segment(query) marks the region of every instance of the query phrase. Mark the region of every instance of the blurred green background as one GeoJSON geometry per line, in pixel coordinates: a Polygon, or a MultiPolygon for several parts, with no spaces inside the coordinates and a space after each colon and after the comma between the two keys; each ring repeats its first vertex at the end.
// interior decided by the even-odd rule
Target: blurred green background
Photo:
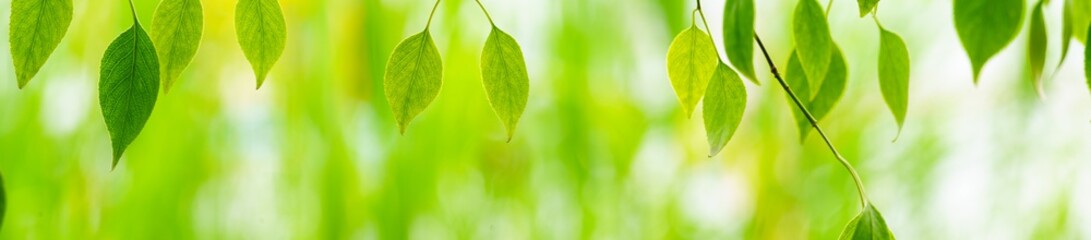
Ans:
{"type": "MultiPolygon", "coordinates": [[[[150,121],[113,172],[108,136],[97,101],[98,66],[107,44],[131,24],[126,1],[76,1],[74,22],[57,51],[25,90],[17,90],[6,40],[0,46],[0,163],[9,204],[0,237],[11,239],[677,239],[834,239],[859,209],[852,180],[814,134],[800,144],[790,106],[762,63],[757,64],[762,86],[747,83],[750,102],[739,132],[720,156],[709,158],[699,111],[692,120],[683,117],[666,75],[665,54],[672,36],[689,26],[693,0],[483,0],[496,22],[523,45],[531,77],[530,101],[512,143],[506,143],[503,127],[489,106],[480,80],[479,57],[490,26],[472,0],[447,0],[442,3],[431,28],[444,60],[444,87],[435,102],[400,137],[383,94],[383,71],[390,52],[400,40],[423,29],[433,0],[281,0],[289,28],[288,48],[263,88],[255,92],[253,75],[236,42],[233,20],[234,1],[205,1],[205,38],[195,60],[168,95],[161,95],[150,121]]],[[[833,34],[851,64],[846,95],[822,123],[844,155],[858,168],[874,201],[899,239],[1091,239],[1091,99],[1082,75],[1082,44],[1074,44],[1069,60],[1046,84],[1046,98],[1036,96],[1025,63],[1026,36],[1021,36],[986,67],[980,85],[972,85],[970,65],[953,29],[950,0],[886,0],[879,3],[879,20],[907,40],[913,62],[910,108],[905,129],[896,143],[897,128],[880,95],[876,77],[879,33],[872,20],[858,18],[855,0],[835,0],[830,19],[833,34]]],[[[778,64],[784,65],[791,48],[790,16],[796,0],[760,0],[757,27],[778,64]]],[[[1051,3],[1046,13],[1051,39],[1050,65],[1056,64],[1061,8],[1051,3]]],[[[723,1],[704,0],[713,35],[719,44],[723,1]]],[[[157,0],[135,0],[141,22],[150,23],[157,0]]],[[[0,0],[0,36],[7,36],[10,0],[0,0]]]]}

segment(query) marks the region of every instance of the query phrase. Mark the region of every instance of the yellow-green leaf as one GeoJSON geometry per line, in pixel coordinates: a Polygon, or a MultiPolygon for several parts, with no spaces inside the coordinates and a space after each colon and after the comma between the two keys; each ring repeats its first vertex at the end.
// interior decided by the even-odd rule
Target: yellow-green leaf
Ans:
{"type": "Polygon", "coordinates": [[[1085,26],[1091,25],[1091,1],[1083,0],[1075,0],[1070,2],[1069,7],[1071,7],[1070,11],[1073,28],[1073,35],[1081,42],[1086,43],[1088,38],[1086,38],[1089,31],[1085,26]]]}
{"type": "Polygon", "coordinates": [[[518,122],[524,110],[528,100],[529,86],[529,78],[525,61],[521,48],[514,38],[494,26],[485,44],[482,56],[481,65],[484,85],[491,105],[507,129],[508,141],[512,138],[518,122]]]}
{"type": "Polygon", "coordinates": [[[857,0],[859,6],[860,16],[863,17],[870,13],[874,11],[879,1],[880,0],[857,0]]]}
{"type": "Polygon", "coordinates": [[[731,139],[742,120],[747,101],[747,95],[745,87],[737,73],[721,61],[716,69],[707,89],[703,104],[703,118],[710,149],[709,158],[717,155],[731,139]]]}
{"type": "Polygon", "coordinates": [[[199,0],[163,0],[158,6],[154,16],[151,28],[151,36],[158,52],[161,64],[161,72],[164,92],[169,92],[174,82],[190,63],[197,52],[202,34],[203,20],[201,4],[199,0]]]}
{"type": "Polygon", "coordinates": [[[846,227],[843,231],[839,239],[842,240],[891,240],[896,239],[888,227],[880,212],[871,204],[869,203],[862,212],[853,219],[846,227]]]}
{"type": "Polygon", "coordinates": [[[151,114],[156,102],[160,80],[159,64],[155,48],[149,36],[137,21],[134,10],[134,23],[132,27],[114,40],[107,49],[101,63],[99,86],[99,101],[105,121],[111,137],[114,158],[113,165],[117,164],[126,149],[140,133],[151,114]]]}
{"type": "Polygon", "coordinates": [[[403,40],[395,49],[387,63],[384,84],[385,95],[400,129],[400,133],[404,134],[410,122],[429,105],[439,93],[442,83],[442,62],[439,52],[427,30],[403,40]]]}
{"type": "MultiPolygon", "coordinates": [[[[790,57],[785,79],[796,94],[805,105],[815,119],[821,121],[835,106],[843,94],[848,77],[848,71],[847,64],[839,48],[834,44],[831,59],[831,65],[826,77],[814,94],[811,94],[810,85],[808,80],[800,63],[795,51],[791,57],[790,57]]],[[[799,132],[801,141],[805,140],[809,133],[813,127],[801,111],[793,110],[799,132]]]]}
{"type": "Polygon", "coordinates": [[[893,114],[900,130],[904,124],[908,103],[908,91],[910,76],[910,60],[908,50],[902,38],[896,34],[880,27],[881,34],[879,59],[878,63],[879,69],[879,79],[881,91],[886,102],[893,114]]]}
{"type": "Polygon", "coordinates": [[[816,0],[800,0],[795,9],[793,21],[793,32],[795,39],[795,44],[800,62],[808,78],[812,80],[811,87],[820,86],[829,68],[831,60],[833,41],[824,11],[816,0]]]}
{"type": "Polygon", "coordinates": [[[73,4],[71,0],[11,0],[11,7],[9,41],[15,71],[19,89],[23,88],[39,71],[62,40],[71,22],[73,14],[73,4]]]}
{"type": "Polygon", "coordinates": [[[717,53],[710,36],[695,26],[691,24],[691,27],[676,36],[669,48],[667,61],[669,78],[681,104],[685,115],[690,118],[697,104],[703,96],[710,80],[716,68],[717,61],[717,53]]]}
{"type": "Polygon", "coordinates": [[[728,59],[735,68],[744,76],[756,84],[759,84],[755,72],[753,63],[754,45],[754,29],[755,13],[754,0],[727,0],[725,7],[725,12],[723,20],[724,47],[728,59]]]}
{"type": "Polygon", "coordinates": [[[280,6],[277,0],[239,0],[236,7],[235,24],[238,41],[246,57],[251,64],[257,79],[257,87],[260,88],[272,68],[279,59],[285,48],[287,36],[285,20],[280,6]]]}
{"type": "Polygon", "coordinates": [[[1006,47],[1017,35],[1021,23],[1024,4],[1024,0],[954,0],[954,23],[962,44],[968,55],[973,66],[974,82],[976,84],[982,69],[989,59],[1006,47]]]}

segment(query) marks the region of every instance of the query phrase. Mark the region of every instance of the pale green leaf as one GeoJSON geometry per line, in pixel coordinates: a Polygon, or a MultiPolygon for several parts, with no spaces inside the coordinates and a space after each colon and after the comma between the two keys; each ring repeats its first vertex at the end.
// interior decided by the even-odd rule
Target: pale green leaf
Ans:
{"type": "Polygon", "coordinates": [[[824,11],[816,0],[800,0],[795,9],[793,21],[793,32],[795,39],[795,44],[800,62],[808,78],[812,80],[811,87],[819,86],[829,68],[833,41],[824,11]]]}
{"type": "Polygon", "coordinates": [[[23,88],[39,71],[64,37],[73,17],[73,4],[71,0],[11,0],[11,7],[9,41],[15,71],[19,89],[23,88]]]}
{"type": "Polygon", "coordinates": [[[235,24],[238,41],[246,57],[251,64],[257,79],[257,88],[261,87],[269,72],[279,59],[285,48],[287,36],[285,20],[280,6],[277,0],[239,0],[236,7],[235,24]]]}
{"type": "Polygon", "coordinates": [[[1021,23],[1024,4],[1024,0],[954,0],[954,23],[962,44],[968,55],[973,66],[974,82],[976,84],[982,69],[989,60],[1003,49],[1015,38],[1019,31],[1019,27],[1021,23]]]}
{"type": "Polygon", "coordinates": [[[429,105],[439,93],[442,83],[442,61],[439,53],[428,30],[427,30],[403,40],[395,49],[387,63],[384,84],[385,95],[400,129],[400,133],[404,134],[410,122],[429,105]]]}
{"type": "Polygon", "coordinates": [[[874,11],[879,1],[880,0],[857,0],[859,6],[860,16],[863,17],[870,13],[874,11]]]}
{"type": "Polygon", "coordinates": [[[514,38],[494,26],[486,42],[482,55],[481,65],[484,85],[491,105],[507,129],[508,142],[512,138],[518,122],[527,104],[529,89],[529,78],[525,61],[521,48],[514,38]]]}
{"type": "Polygon", "coordinates": [[[723,26],[724,41],[725,51],[728,59],[735,68],[744,76],[756,84],[760,84],[756,76],[753,63],[754,51],[754,33],[755,9],[753,0],[727,0],[724,11],[723,26]]]}
{"type": "Polygon", "coordinates": [[[742,120],[747,101],[747,95],[745,87],[738,74],[725,64],[721,62],[716,69],[707,89],[703,104],[703,118],[710,149],[709,158],[717,155],[731,139],[742,120]]]}
{"type": "Polygon", "coordinates": [[[1041,78],[1045,63],[1046,53],[1048,46],[1048,42],[1047,31],[1043,14],[1043,1],[1039,0],[1032,11],[1030,20],[1028,46],[1028,59],[1031,70],[1033,84],[1041,96],[1042,93],[1041,78]]]}
{"type": "Polygon", "coordinates": [[[881,214],[874,206],[869,203],[865,209],[850,222],[843,231],[839,239],[842,240],[891,240],[896,239],[890,230],[881,214]]]}
{"type": "Polygon", "coordinates": [[[99,101],[106,124],[110,134],[113,147],[114,159],[114,167],[126,149],[140,133],[151,114],[156,102],[160,80],[159,64],[155,48],[149,36],[136,20],[134,15],[134,25],[114,40],[107,49],[101,63],[99,86],[99,101]]]}
{"type": "Polygon", "coordinates": [[[686,116],[690,117],[697,104],[703,96],[710,80],[716,68],[717,61],[717,53],[709,35],[691,24],[691,27],[676,36],[669,48],[667,61],[668,67],[668,74],[686,116]]]}
{"type": "MultiPolygon", "coordinates": [[[[839,48],[835,45],[833,49],[833,54],[831,58],[831,65],[827,75],[815,94],[811,94],[810,87],[808,81],[797,56],[795,51],[790,59],[785,78],[795,93],[805,105],[815,119],[821,121],[835,106],[843,94],[848,76],[848,71],[847,64],[839,48]]],[[[800,110],[793,111],[800,134],[800,141],[805,140],[813,127],[800,110]]],[[[794,106],[794,102],[789,99],[789,103],[794,106]]]]}
{"type": "Polygon", "coordinates": [[[160,58],[163,87],[164,92],[169,92],[174,82],[190,63],[197,52],[202,34],[203,23],[202,8],[199,0],[163,0],[159,5],[155,13],[150,31],[160,58]]]}
{"type": "Polygon", "coordinates": [[[908,105],[908,91],[910,76],[910,62],[909,53],[905,43],[899,35],[880,27],[881,34],[878,66],[879,80],[881,91],[887,104],[894,116],[900,130],[904,124],[906,114],[908,105]]]}

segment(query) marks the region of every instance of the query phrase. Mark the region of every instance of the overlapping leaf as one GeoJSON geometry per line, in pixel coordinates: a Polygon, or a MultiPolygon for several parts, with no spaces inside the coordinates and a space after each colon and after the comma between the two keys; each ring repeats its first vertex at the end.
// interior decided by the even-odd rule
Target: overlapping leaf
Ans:
{"type": "Polygon", "coordinates": [[[163,0],[159,5],[155,13],[151,29],[151,36],[158,52],[161,64],[161,73],[164,92],[169,92],[175,81],[190,63],[197,52],[202,34],[203,21],[201,1],[197,0],[163,0]]]}
{"type": "Polygon", "coordinates": [[[962,44],[968,55],[973,66],[975,85],[982,69],[987,62],[1009,44],[1017,36],[1022,17],[1024,5],[1024,0],[954,0],[954,23],[962,44]]]}
{"type": "Polygon", "coordinates": [[[71,0],[12,0],[11,5],[10,26],[9,39],[14,67],[19,88],[23,88],[38,72],[62,40],[71,22],[73,14],[73,4],[71,0]]]}
{"type": "Polygon", "coordinates": [[[279,59],[285,48],[287,36],[285,20],[280,6],[277,0],[239,0],[236,7],[235,24],[238,41],[246,57],[251,64],[257,79],[257,87],[260,88],[272,68],[279,59]]]}
{"type": "Polygon", "coordinates": [[[816,0],[800,0],[794,12],[793,25],[793,32],[795,39],[795,44],[800,62],[808,78],[812,80],[811,87],[820,86],[826,75],[830,65],[833,46],[833,41],[824,11],[816,0]]]}
{"type": "Polygon", "coordinates": [[[717,155],[731,139],[742,120],[747,101],[747,95],[745,87],[738,74],[725,64],[719,62],[707,89],[703,104],[703,118],[710,149],[709,157],[717,155]]]}
{"type": "Polygon", "coordinates": [[[754,29],[755,13],[754,0],[727,0],[725,7],[723,22],[723,38],[725,50],[728,59],[738,72],[758,85],[753,63],[754,51],[754,29]]]}
{"type": "Polygon", "coordinates": [[[709,35],[691,24],[691,27],[676,36],[668,51],[668,74],[686,116],[690,117],[697,104],[704,95],[710,80],[716,68],[717,61],[717,52],[709,35]]]}
{"type": "Polygon", "coordinates": [[[428,30],[422,32],[407,38],[396,47],[387,64],[384,83],[385,95],[400,129],[400,133],[404,134],[410,122],[429,105],[439,93],[442,83],[442,61],[439,53],[428,30]]]}
{"type": "Polygon", "coordinates": [[[135,139],[139,135],[150,116],[156,102],[160,80],[160,68],[155,48],[151,39],[136,19],[134,10],[134,22],[133,26],[114,40],[107,49],[101,63],[99,87],[99,96],[100,104],[105,121],[111,137],[114,158],[113,165],[117,164],[126,149],[135,139]]]}
{"type": "MultiPolygon", "coordinates": [[[[848,70],[846,61],[843,56],[840,49],[835,45],[832,51],[831,65],[826,77],[817,90],[811,90],[811,84],[804,71],[796,52],[793,51],[792,55],[789,60],[786,71],[785,80],[796,95],[805,105],[815,119],[821,121],[833,108],[837,103],[843,94],[848,77],[848,70]]],[[[799,132],[801,141],[806,138],[813,127],[801,111],[795,109],[794,114],[799,132]]]]}
{"type": "Polygon", "coordinates": [[[494,26],[486,42],[482,55],[481,65],[484,85],[491,105],[507,129],[508,141],[510,141],[515,132],[516,126],[527,104],[529,89],[529,78],[526,65],[522,51],[515,39],[498,28],[494,26]]]}
{"type": "Polygon", "coordinates": [[[884,98],[894,117],[899,127],[899,131],[903,127],[908,105],[908,91],[910,75],[910,60],[908,50],[905,43],[900,36],[884,28],[880,27],[881,37],[879,57],[878,63],[880,88],[884,98]]]}

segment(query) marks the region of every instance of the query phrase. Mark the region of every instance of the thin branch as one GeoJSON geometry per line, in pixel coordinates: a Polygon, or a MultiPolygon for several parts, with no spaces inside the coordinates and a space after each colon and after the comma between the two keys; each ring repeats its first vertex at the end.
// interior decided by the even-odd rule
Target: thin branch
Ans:
{"type": "Polygon", "coordinates": [[[844,166],[851,175],[856,185],[859,195],[861,206],[866,209],[868,202],[863,183],[859,175],[849,162],[841,155],[829,139],[823,130],[819,126],[817,121],[783,79],[781,76],[759,36],[755,33],[754,38],[758,44],[763,53],[772,73],[782,87],[787,93],[797,106],[803,113],[807,119],[819,134],[838,161],[844,166]]]}

